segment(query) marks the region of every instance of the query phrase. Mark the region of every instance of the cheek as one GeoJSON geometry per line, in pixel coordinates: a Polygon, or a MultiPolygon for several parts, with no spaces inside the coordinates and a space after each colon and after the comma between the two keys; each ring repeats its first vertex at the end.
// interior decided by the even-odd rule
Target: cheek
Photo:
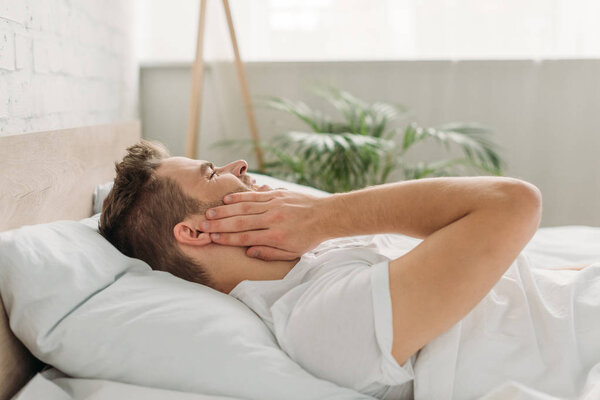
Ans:
{"type": "Polygon", "coordinates": [[[239,192],[239,189],[248,190],[249,188],[243,181],[232,175],[228,176],[227,177],[227,186],[228,190],[233,191],[238,190],[239,192]]]}
{"type": "Polygon", "coordinates": [[[222,200],[225,195],[236,192],[248,190],[237,178],[231,179],[225,177],[221,177],[219,181],[214,183],[217,184],[212,186],[210,196],[212,200],[222,200]]]}

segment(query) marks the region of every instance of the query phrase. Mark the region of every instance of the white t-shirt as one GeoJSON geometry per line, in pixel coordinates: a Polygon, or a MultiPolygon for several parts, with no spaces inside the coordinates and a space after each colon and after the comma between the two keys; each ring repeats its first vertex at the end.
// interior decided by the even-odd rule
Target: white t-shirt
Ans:
{"type": "Polygon", "coordinates": [[[305,254],[292,270],[281,280],[255,281],[243,280],[229,293],[249,307],[262,319],[275,336],[281,348],[296,362],[315,376],[381,399],[408,399],[413,397],[413,367],[418,353],[414,354],[404,365],[400,366],[391,354],[393,339],[392,312],[389,285],[388,261],[412,250],[421,240],[400,235],[372,235],[336,239],[325,242],[312,251],[305,254]]]}

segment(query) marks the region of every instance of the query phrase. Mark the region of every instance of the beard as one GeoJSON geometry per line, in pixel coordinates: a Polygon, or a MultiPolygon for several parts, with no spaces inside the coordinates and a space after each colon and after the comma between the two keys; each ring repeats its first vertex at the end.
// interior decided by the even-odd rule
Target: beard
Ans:
{"type": "MultiPolygon", "coordinates": [[[[205,214],[208,209],[224,205],[226,204],[222,200],[218,200],[214,201],[202,201],[198,202],[197,209],[197,213],[205,214]]],[[[255,191],[250,187],[244,184],[232,191],[226,193],[223,197],[226,195],[240,192],[255,191]]]]}
{"type": "Polygon", "coordinates": [[[254,179],[249,176],[250,175],[244,174],[239,178],[244,185],[245,185],[248,190],[252,190],[253,182],[254,184],[254,179]]]}

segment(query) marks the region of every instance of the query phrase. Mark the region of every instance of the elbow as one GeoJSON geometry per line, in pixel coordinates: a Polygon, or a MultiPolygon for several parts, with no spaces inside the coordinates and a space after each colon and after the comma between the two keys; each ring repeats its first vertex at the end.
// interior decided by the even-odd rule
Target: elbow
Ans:
{"type": "Polygon", "coordinates": [[[538,187],[529,182],[515,178],[507,178],[502,186],[503,202],[507,208],[509,213],[517,218],[533,227],[534,232],[538,228],[541,221],[542,213],[542,194],[538,187]]]}

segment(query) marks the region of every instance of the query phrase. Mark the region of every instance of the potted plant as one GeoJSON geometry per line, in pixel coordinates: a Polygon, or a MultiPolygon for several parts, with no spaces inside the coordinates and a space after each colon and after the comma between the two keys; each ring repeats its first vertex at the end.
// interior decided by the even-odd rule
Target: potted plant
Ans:
{"type": "MultiPolygon", "coordinates": [[[[370,104],[345,91],[332,87],[314,89],[315,93],[333,106],[342,116],[337,120],[319,110],[312,109],[303,102],[279,97],[270,97],[263,102],[267,107],[294,115],[306,124],[309,130],[285,132],[270,142],[252,143],[264,149],[268,158],[264,166],[265,173],[275,177],[314,187],[330,192],[344,192],[387,182],[392,171],[399,171],[403,180],[437,176],[455,175],[457,165],[470,166],[489,174],[502,175],[502,169],[505,164],[496,150],[497,146],[488,138],[492,131],[477,124],[453,123],[433,128],[425,128],[412,121],[403,127],[393,127],[391,123],[398,120],[405,120],[410,116],[406,107],[380,102],[370,104]],[[459,146],[464,156],[435,162],[407,162],[405,156],[416,144],[432,139],[449,151],[451,144],[459,146]]],[[[225,141],[219,145],[232,145],[234,141],[225,141]]]]}

